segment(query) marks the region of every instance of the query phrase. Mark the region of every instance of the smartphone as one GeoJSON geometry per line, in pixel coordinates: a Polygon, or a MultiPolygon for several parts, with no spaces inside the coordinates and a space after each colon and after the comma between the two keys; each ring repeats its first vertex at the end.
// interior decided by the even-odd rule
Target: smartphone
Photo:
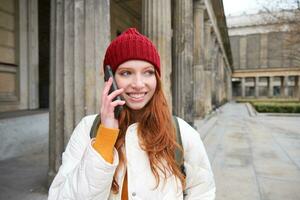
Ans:
{"type": "MultiPolygon", "coordinates": [[[[107,81],[108,81],[111,76],[113,79],[112,85],[109,91],[109,95],[110,94],[114,91],[118,89],[114,76],[114,75],[110,66],[108,65],[106,65],[104,71],[104,80],[107,81]]],[[[114,114],[116,119],[118,119],[122,110],[123,110],[123,106],[119,105],[115,107],[114,114]]],[[[113,100],[113,101],[118,100],[124,100],[120,97],[122,96],[117,95],[119,96],[116,96],[113,100]]]]}

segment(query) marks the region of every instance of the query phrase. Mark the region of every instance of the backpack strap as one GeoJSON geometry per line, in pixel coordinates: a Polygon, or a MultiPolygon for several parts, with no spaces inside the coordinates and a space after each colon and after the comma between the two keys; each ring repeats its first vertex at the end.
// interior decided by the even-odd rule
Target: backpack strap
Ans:
{"type": "Polygon", "coordinates": [[[101,119],[99,114],[97,114],[92,126],[90,132],[90,138],[92,138],[96,137],[97,131],[99,126],[101,122],[101,119]]]}
{"type": "MultiPolygon", "coordinates": [[[[179,166],[181,171],[184,176],[186,176],[186,173],[184,163],[184,156],[182,151],[179,150],[181,149],[176,148],[175,153],[175,157],[177,164],[177,166],[179,166]]],[[[182,141],[181,133],[177,117],[175,116],[173,116],[173,120],[175,124],[176,134],[176,140],[179,145],[183,148],[182,141]]],[[[185,190],[183,190],[183,196],[185,197],[187,194],[185,190]]]]}
{"type": "MultiPolygon", "coordinates": [[[[182,151],[179,150],[181,149],[176,148],[175,153],[175,159],[177,163],[177,164],[180,168],[182,173],[186,176],[186,174],[184,164],[184,156],[182,151]]],[[[182,141],[182,139],[179,125],[178,120],[176,116],[173,116],[173,120],[175,124],[176,134],[176,140],[179,145],[183,148],[182,141]]]]}

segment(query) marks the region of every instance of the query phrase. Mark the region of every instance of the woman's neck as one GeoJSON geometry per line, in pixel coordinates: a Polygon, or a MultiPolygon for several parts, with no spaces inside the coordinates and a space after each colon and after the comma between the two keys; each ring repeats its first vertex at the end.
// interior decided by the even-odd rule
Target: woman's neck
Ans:
{"type": "Polygon", "coordinates": [[[143,109],[139,110],[130,110],[131,114],[131,119],[132,123],[135,123],[140,121],[142,116],[143,110],[143,109]]]}

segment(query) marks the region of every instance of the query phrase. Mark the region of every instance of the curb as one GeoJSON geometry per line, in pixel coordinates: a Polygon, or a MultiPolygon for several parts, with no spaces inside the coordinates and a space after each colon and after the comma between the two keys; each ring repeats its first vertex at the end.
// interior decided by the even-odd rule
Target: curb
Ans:
{"type": "Polygon", "coordinates": [[[261,113],[257,112],[253,106],[249,103],[246,103],[246,105],[248,112],[251,117],[262,116],[267,116],[288,117],[300,117],[300,114],[296,113],[261,113]]]}
{"type": "Polygon", "coordinates": [[[255,109],[250,103],[246,103],[246,107],[250,116],[253,117],[254,117],[260,114],[261,113],[258,113],[255,109]]]}

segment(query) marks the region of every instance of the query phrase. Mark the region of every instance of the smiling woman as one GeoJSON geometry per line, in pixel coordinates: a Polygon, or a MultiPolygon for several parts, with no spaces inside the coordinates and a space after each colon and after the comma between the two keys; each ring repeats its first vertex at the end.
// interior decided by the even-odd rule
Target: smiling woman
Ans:
{"type": "Polygon", "coordinates": [[[91,138],[89,133],[97,115],[86,116],[76,127],[64,153],[62,164],[49,190],[49,200],[56,199],[82,199],[125,200],[133,198],[140,199],[170,199],[174,200],[191,199],[202,199],[211,200],[215,198],[215,184],[209,161],[199,134],[188,123],[177,117],[178,127],[181,133],[182,145],[178,144],[176,138],[176,131],[171,113],[162,89],[160,74],[160,60],[158,52],[152,42],[132,27],[111,42],[105,53],[104,66],[110,65],[119,89],[109,93],[113,81],[112,77],[106,82],[103,90],[100,114],[101,124],[97,130],[96,138],[91,138]],[[184,156],[184,172],[181,168],[182,163],[176,163],[175,152],[181,152],[184,156]],[[115,118],[114,112],[115,106],[124,106],[118,119],[115,118]],[[113,100],[119,95],[123,96],[123,100],[113,100]]]}

